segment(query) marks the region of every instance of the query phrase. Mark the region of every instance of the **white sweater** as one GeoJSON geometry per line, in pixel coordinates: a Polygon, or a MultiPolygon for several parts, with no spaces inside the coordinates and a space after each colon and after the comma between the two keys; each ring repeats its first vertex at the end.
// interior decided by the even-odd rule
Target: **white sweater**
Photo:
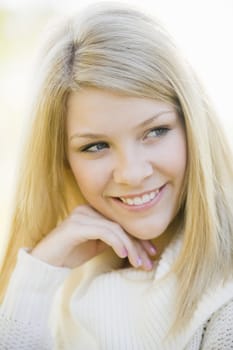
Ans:
{"type": "Polygon", "coordinates": [[[154,264],[154,269],[149,272],[130,268],[102,273],[85,283],[85,287],[79,286],[72,297],[70,308],[77,326],[77,332],[75,338],[68,335],[64,345],[53,345],[50,329],[47,324],[48,316],[58,288],[70,273],[70,269],[52,267],[36,259],[23,250],[19,252],[17,265],[12,276],[4,302],[1,308],[0,321],[0,350],[52,350],[149,350],[210,350],[233,349],[233,281],[229,281],[224,286],[220,285],[213,291],[208,291],[200,301],[190,323],[177,336],[167,337],[167,332],[172,323],[174,311],[176,280],[174,274],[165,279],[162,278],[169,270],[180,248],[180,242],[177,241],[167,248],[159,262],[154,264]]]}

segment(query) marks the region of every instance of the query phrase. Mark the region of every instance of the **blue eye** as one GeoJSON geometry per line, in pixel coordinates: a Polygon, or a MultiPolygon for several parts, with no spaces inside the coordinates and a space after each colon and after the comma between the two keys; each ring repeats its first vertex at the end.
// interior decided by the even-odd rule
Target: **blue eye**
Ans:
{"type": "Polygon", "coordinates": [[[169,131],[169,129],[165,127],[157,127],[159,128],[154,128],[149,131],[146,135],[146,137],[150,138],[163,136],[164,135],[169,131]]]}
{"type": "Polygon", "coordinates": [[[98,152],[106,148],[109,148],[109,145],[107,143],[103,142],[97,142],[99,143],[94,143],[84,146],[81,151],[83,152],[87,152],[92,153],[98,152]]]}

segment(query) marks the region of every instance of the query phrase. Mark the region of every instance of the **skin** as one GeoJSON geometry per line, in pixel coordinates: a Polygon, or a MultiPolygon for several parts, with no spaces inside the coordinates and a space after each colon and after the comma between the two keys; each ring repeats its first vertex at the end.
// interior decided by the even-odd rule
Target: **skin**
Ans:
{"type": "Polygon", "coordinates": [[[76,208],[65,221],[56,228],[32,250],[31,254],[44,261],[57,266],[77,267],[109,247],[121,258],[128,257],[129,263],[135,267],[141,267],[147,270],[152,268],[152,259],[155,254],[154,244],[157,248],[157,256],[161,253],[171,239],[171,227],[178,210],[179,197],[184,181],[186,166],[186,140],[184,127],[181,119],[172,106],[166,103],[145,98],[127,97],[103,90],[93,89],[88,88],[76,93],[71,94],[68,101],[67,118],[68,160],[79,188],[88,204],[76,208]]]}

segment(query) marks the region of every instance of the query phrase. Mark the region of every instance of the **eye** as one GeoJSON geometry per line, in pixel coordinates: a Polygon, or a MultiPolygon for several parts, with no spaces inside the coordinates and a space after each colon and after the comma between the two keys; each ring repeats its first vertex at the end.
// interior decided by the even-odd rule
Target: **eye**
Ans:
{"type": "Polygon", "coordinates": [[[150,130],[149,131],[146,135],[146,139],[147,138],[159,137],[164,135],[170,130],[166,127],[156,127],[158,128],[154,128],[150,130]]]}
{"type": "Polygon", "coordinates": [[[86,145],[87,146],[82,147],[81,152],[87,152],[92,153],[99,152],[104,149],[109,148],[109,145],[107,143],[103,142],[97,142],[99,143],[94,143],[86,145]]]}

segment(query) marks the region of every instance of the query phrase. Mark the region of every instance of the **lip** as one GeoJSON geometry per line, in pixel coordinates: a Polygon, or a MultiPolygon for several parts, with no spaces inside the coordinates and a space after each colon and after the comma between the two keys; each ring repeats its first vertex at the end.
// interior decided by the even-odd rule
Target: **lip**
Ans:
{"type": "Polygon", "coordinates": [[[163,194],[167,184],[165,184],[159,188],[156,189],[157,190],[152,190],[148,191],[138,194],[129,195],[125,196],[120,196],[123,197],[130,198],[139,197],[143,196],[145,194],[149,194],[149,193],[157,191],[159,189],[159,193],[157,194],[155,198],[148,202],[143,204],[135,205],[130,205],[126,203],[125,203],[118,199],[120,197],[112,197],[112,200],[119,206],[129,211],[133,211],[133,212],[137,211],[141,211],[149,209],[155,205],[160,201],[161,197],[163,194]]]}

